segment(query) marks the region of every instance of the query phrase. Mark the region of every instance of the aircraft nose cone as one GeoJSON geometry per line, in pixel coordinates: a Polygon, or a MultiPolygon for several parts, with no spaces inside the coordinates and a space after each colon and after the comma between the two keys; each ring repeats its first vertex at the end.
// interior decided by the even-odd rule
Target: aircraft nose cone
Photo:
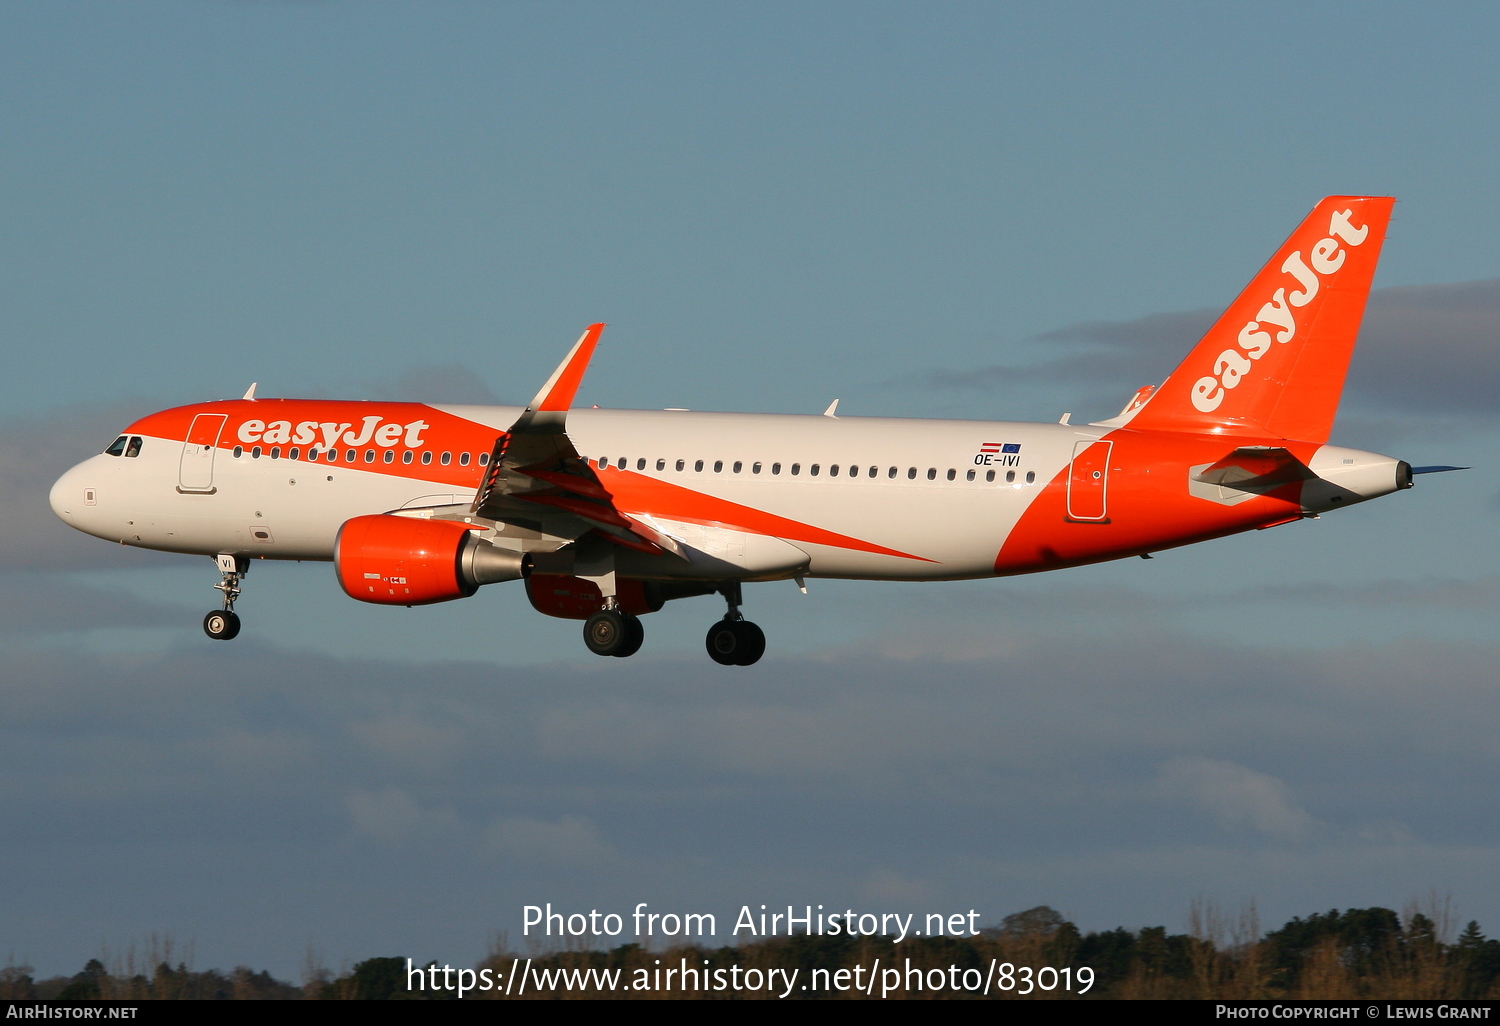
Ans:
{"type": "Polygon", "coordinates": [[[83,503],[85,497],[79,481],[79,467],[75,466],[58,478],[50,490],[49,501],[54,514],[67,523],[73,524],[79,508],[83,503]]]}

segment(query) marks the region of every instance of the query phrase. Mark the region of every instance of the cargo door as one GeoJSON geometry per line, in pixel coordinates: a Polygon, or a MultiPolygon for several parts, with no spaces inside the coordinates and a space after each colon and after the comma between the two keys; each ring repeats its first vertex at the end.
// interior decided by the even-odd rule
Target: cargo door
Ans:
{"type": "Polygon", "coordinates": [[[1085,522],[1104,522],[1107,518],[1107,484],[1112,441],[1085,441],[1076,442],[1069,475],[1067,499],[1068,519],[1085,522]]]}
{"type": "Polygon", "coordinates": [[[219,438],[227,419],[227,414],[200,414],[195,416],[189,429],[180,461],[178,491],[186,493],[212,493],[216,490],[213,483],[214,460],[219,438]]]}

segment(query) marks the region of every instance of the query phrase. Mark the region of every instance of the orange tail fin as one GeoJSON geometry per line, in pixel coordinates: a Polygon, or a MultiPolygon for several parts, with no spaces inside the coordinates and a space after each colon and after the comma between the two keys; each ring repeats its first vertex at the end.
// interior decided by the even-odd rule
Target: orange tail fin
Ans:
{"type": "Polygon", "coordinates": [[[1255,435],[1323,443],[1327,442],[1395,199],[1391,198],[1334,196],[1320,202],[1185,359],[1128,422],[1132,428],[1255,435]]]}

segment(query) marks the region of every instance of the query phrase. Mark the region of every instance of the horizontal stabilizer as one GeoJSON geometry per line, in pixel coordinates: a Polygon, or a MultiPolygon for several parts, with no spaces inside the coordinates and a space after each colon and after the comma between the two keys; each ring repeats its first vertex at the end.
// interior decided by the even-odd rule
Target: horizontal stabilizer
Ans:
{"type": "Polygon", "coordinates": [[[1215,463],[1189,467],[1188,491],[1191,495],[1225,505],[1233,505],[1318,477],[1311,469],[1284,447],[1248,446],[1236,449],[1215,463]]]}
{"type": "Polygon", "coordinates": [[[1284,484],[1315,478],[1316,474],[1284,447],[1242,447],[1196,473],[1196,479],[1206,483],[1236,488],[1243,491],[1264,491],[1284,484]]]}

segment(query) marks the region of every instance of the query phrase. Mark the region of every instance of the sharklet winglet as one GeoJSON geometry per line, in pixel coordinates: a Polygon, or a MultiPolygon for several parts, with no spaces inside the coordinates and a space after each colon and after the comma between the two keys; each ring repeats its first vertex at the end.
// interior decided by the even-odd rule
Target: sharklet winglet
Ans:
{"type": "Polygon", "coordinates": [[[589,326],[529,404],[528,409],[537,412],[566,412],[571,406],[605,324],[598,323],[589,326]]]}

